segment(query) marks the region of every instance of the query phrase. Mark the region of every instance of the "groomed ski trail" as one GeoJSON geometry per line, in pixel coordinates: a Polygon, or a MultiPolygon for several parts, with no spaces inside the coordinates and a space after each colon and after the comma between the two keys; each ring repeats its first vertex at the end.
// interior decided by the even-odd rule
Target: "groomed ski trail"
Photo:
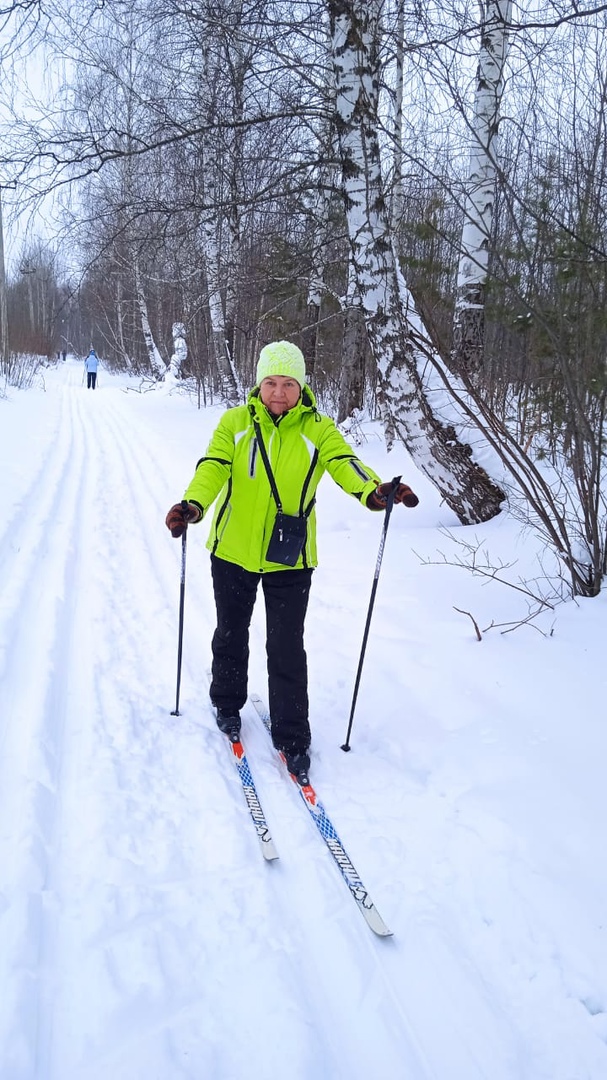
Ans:
{"type": "MultiPolygon", "coordinates": [[[[125,395],[102,370],[99,390],[83,390],[80,365],[69,363],[48,376],[46,406],[55,413],[34,474],[13,507],[0,538],[3,580],[0,671],[12,673],[3,702],[0,771],[0,826],[8,859],[3,868],[0,968],[5,997],[0,1045],[0,1074],[4,1080],[136,1080],[190,1076],[270,1078],[316,1076],[394,1076],[406,1060],[414,1077],[429,1077],[413,1035],[395,1034],[378,1000],[363,1024],[350,1025],[380,968],[349,911],[334,911],[329,930],[321,928],[322,876],[299,895],[296,864],[308,858],[307,844],[290,847],[289,870],[268,878],[234,784],[233,767],[206,708],[196,703],[197,651],[206,652],[212,620],[201,574],[188,584],[187,606],[208,609],[203,622],[206,637],[187,647],[181,717],[169,716],[174,688],[179,546],[167,535],[163,519],[179,479],[163,465],[162,434],[137,416],[138,395],[125,395]],[[276,1000],[260,998],[257,985],[275,987],[276,1000]],[[352,985],[352,997],[343,994],[343,981],[352,985]],[[280,1041],[274,1029],[280,1014],[280,1041]]],[[[305,876],[315,877],[314,857],[305,876]]]]}

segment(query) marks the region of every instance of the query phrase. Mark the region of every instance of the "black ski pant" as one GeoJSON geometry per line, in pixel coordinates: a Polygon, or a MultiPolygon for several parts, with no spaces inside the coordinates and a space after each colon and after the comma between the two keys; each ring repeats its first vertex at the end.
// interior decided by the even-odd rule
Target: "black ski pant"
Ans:
{"type": "Polygon", "coordinates": [[[290,752],[307,750],[311,739],[308,718],[307,662],[304,646],[304,626],[312,574],[312,569],[288,569],[261,574],[252,572],[212,555],[211,566],[217,617],[217,626],[212,639],[212,678],[210,690],[211,701],[217,708],[230,713],[237,713],[246,703],[248,686],[249,631],[258,585],[261,578],[266,610],[266,645],[270,711],[273,743],[279,748],[290,752]]]}
{"type": "Polygon", "coordinates": [[[95,389],[97,374],[96,372],[87,372],[87,388],[91,388],[95,389]]]}

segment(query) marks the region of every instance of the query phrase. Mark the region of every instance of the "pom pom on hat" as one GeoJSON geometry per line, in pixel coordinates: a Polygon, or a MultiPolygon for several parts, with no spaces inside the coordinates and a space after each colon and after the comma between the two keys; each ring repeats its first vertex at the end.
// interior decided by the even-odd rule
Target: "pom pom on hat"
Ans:
{"type": "Polygon", "coordinates": [[[265,378],[277,375],[294,378],[300,386],[304,385],[306,378],[304,356],[300,349],[293,343],[286,341],[268,343],[260,352],[256,373],[256,383],[259,384],[265,378]]]}

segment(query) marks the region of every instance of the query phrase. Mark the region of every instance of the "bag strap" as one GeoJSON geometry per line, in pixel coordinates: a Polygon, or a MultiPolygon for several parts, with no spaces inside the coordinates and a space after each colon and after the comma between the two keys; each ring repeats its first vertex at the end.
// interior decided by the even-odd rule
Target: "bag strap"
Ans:
{"type": "MultiPolygon", "coordinates": [[[[275,479],[271,467],[269,459],[263,439],[260,426],[258,421],[254,418],[253,423],[260,452],[268,478],[273,496],[279,513],[283,513],[283,509],[275,479]]],[[[311,513],[316,501],[313,497],[305,511],[298,516],[307,519],[311,513]]],[[[306,478],[306,482],[304,486],[304,494],[307,487],[311,473],[306,478]]]]}
{"type": "Polygon", "coordinates": [[[274,476],[272,471],[262,435],[260,426],[257,420],[253,420],[254,427],[259,448],[275,502],[276,502],[278,512],[282,512],[282,505],[274,476]]]}

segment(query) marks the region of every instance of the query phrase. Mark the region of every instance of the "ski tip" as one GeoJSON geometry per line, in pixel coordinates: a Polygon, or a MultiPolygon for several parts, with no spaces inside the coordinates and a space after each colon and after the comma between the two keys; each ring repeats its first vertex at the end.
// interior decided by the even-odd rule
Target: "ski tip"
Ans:
{"type": "Polygon", "coordinates": [[[394,936],[392,931],[386,926],[382,923],[381,927],[376,927],[371,924],[371,928],[376,935],[382,938],[390,938],[394,936]]]}
{"type": "Polygon", "coordinates": [[[362,909],[364,917],[371,930],[378,936],[384,938],[388,938],[393,936],[393,932],[386,925],[376,908],[373,906],[369,908],[362,909]]]}

